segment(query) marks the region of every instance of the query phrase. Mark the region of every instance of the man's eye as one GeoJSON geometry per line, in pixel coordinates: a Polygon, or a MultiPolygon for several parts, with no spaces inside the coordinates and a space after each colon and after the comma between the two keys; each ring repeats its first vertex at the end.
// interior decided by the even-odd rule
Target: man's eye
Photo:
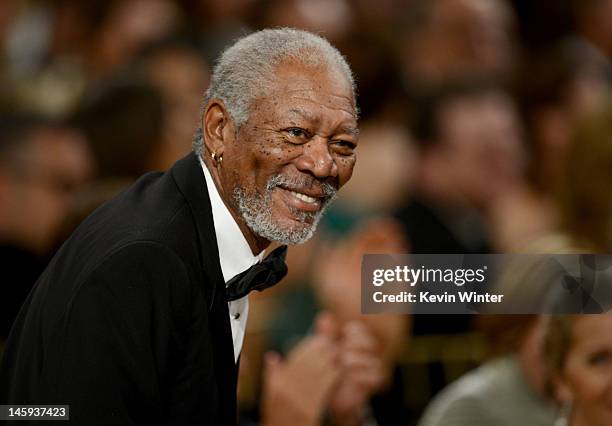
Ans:
{"type": "Polygon", "coordinates": [[[356,144],[352,142],[344,140],[337,140],[333,141],[333,143],[334,147],[342,154],[347,155],[351,155],[354,151],[356,147],[356,144]]]}
{"type": "Polygon", "coordinates": [[[295,127],[293,128],[289,128],[285,130],[289,136],[296,138],[307,138],[308,136],[308,132],[304,129],[295,127]]]}

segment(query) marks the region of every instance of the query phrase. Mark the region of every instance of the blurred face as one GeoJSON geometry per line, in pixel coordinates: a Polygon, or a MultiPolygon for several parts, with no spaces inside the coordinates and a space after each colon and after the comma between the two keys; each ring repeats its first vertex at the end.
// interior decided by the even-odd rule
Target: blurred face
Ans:
{"type": "Polygon", "coordinates": [[[297,245],[311,237],[324,210],[339,189],[350,179],[356,159],[357,127],[351,88],[343,76],[321,68],[314,69],[292,64],[278,66],[274,85],[266,96],[255,101],[248,121],[241,126],[234,140],[226,144],[221,171],[223,186],[229,188],[234,206],[254,234],[265,240],[297,245]]]}
{"type": "Polygon", "coordinates": [[[558,382],[561,396],[567,402],[571,401],[573,408],[571,425],[608,425],[612,417],[612,315],[606,314],[602,315],[585,315],[578,318],[573,325],[572,345],[567,356],[563,373],[558,382]]]}
{"type": "Polygon", "coordinates": [[[416,66],[421,76],[427,79],[446,78],[459,75],[490,74],[505,78],[513,67],[515,58],[511,26],[512,16],[505,2],[496,0],[439,0],[432,1],[429,19],[426,25],[416,36],[412,35],[407,44],[415,47],[413,51],[404,56],[410,68],[416,66]]]}
{"type": "Polygon", "coordinates": [[[189,152],[191,147],[189,142],[193,132],[193,122],[198,119],[198,112],[201,101],[201,95],[208,85],[209,75],[206,62],[196,52],[185,48],[175,47],[158,52],[148,63],[148,74],[152,82],[162,93],[165,106],[162,143],[159,148],[158,153],[154,153],[154,161],[150,168],[164,170],[170,168],[177,160],[189,152]]]}
{"type": "Polygon", "coordinates": [[[29,148],[23,151],[16,160],[14,170],[5,172],[4,186],[7,203],[6,207],[11,236],[27,247],[44,255],[54,242],[55,235],[70,207],[76,191],[92,174],[92,161],[84,142],[79,134],[71,131],[52,129],[43,129],[35,132],[31,137],[29,148]]]}
{"type": "Polygon", "coordinates": [[[492,93],[472,98],[459,98],[451,101],[440,111],[440,118],[443,159],[458,191],[475,205],[485,208],[494,197],[514,184],[520,175],[522,167],[522,152],[519,123],[512,105],[502,94],[492,93]]]}

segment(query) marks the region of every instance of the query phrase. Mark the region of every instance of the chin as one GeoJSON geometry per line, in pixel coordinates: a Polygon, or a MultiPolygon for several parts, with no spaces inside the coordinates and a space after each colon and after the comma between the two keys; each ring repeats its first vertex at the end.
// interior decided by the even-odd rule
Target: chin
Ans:
{"type": "Polygon", "coordinates": [[[249,195],[240,189],[234,189],[234,198],[244,221],[254,234],[268,241],[282,244],[295,245],[305,243],[313,236],[323,212],[323,208],[316,212],[302,210],[276,199],[269,192],[267,197],[249,195]]]}
{"type": "Polygon", "coordinates": [[[274,241],[278,243],[290,245],[297,245],[302,244],[306,242],[311,239],[315,232],[317,226],[310,225],[306,225],[302,223],[302,226],[296,226],[294,221],[294,225],[289,227],[279,227],[275,237],[274,241]]]}

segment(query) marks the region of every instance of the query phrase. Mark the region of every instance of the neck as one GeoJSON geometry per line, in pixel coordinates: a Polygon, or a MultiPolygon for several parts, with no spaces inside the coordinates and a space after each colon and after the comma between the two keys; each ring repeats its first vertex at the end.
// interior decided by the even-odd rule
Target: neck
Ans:
{"type": "Polygon", "coordinates": [[[203,160],[211,175],[218,192],[225,205],[238,225],[250,248],[253,255],[257,255],[267,248],[270,244],[270,241],[256,235],[252,231],[246,224],[232,199],[231,192],[227,192],[221,183],[218,167],[215,167],[209,160],[207,156],[204,156],[203,160]]]}

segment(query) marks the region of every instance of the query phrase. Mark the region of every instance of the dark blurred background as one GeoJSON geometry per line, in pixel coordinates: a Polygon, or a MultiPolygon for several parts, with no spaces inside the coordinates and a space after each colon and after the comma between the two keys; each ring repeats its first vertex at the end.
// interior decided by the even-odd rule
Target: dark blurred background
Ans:
{"type": "Polygon", "coordinates": [[[240,399],[245,418],[257,419],[263,352],[272,349],[285,353],[311,329],[314,316],[324,308],[342,321],[358,320],[366,324],[378,340],[389,377],[369,403],[378,424],[415,424],[428,403],[442,388],[495,354],[516,350],[526,328],[514,318],[480,318],[437,316],[363,316],[359,314],[360,259],[363,252],[438,253],[552,252],[575,246],[591,252],[609,252],[612,244],[612,111],[609,97],[612,80],[612,0],[106,0],[2,0],[0,6],[0,342],[7,338],[13,318],[47,262],[84,217],[146,171],[166,169],[191,150],[191,137],[199,119],[200,105],[216,56],[237,37],[265,27],[290,26],[314,31],[328,38],[346,56],[357,78],[362,130],[355,175],[325,219],[315,240],[289,251],[290,274],[279,287],[251,298],[251,314],[241,366],[240,399]]]}

